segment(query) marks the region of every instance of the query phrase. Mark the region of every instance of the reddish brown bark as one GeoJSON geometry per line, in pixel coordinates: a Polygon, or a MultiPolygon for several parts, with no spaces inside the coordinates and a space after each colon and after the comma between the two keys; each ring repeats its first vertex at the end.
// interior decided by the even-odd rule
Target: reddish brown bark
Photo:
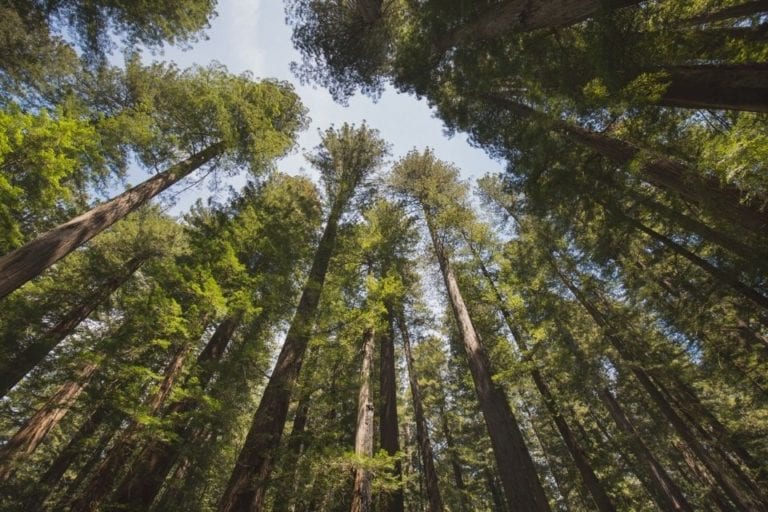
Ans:
{"type": "Polygon", "coordinates": [[[66,313],[59,321],[37,340],[17,354],[4,368],[0,369],[0,393],[4,396],[36,366],[64,339],[72,333],[79,324],[83,321],[116,290],[124,284],[147,259],[138,257],[130,260],[126,265],[125,270],[109,279],[85,301],[66,313]]]}
{"type": "MultiPolygon", "coordinates": [[[[389,327],[387,333],[380,336],[380,415],[379,419],[380,435],[380,446],[390,455],[395,455],[400,449],[398,435],[397,396],[397,386],[395,366],[394,331],[394,320],[392,312],[388,310],[389,327]]],[[[404,498],[402,488],[398,488],[395,492],[387,493],[384,497],[383,512],[404,512],[404,498]]],[[[393,472],[398,481],[401,480],[401,464],[397,460],[393,472]]]]}
{"type": "Polygon", "coordinates": [[[34,452],[53,428],[64,418],[98,368],[96,363],[86,363],[77,373],[76,378],[62,385],[58,390],[16,433],[0,450],[0,481],[9,478],[13,472],[13,463],[18,459],[34,452]]]}
{"type": "Polygon", "coordinates": [[[41,273],[56,262],[133,211],[145,204],[154,197],[183,178],[220,155],[224,149],[224,143],[216,143],[108,201],[69,221],[56,227],[32,241],[0,258],[0,298],[4,297],[41,273]]]}
{"type": "MultiPolygon", "coordinates": [[[[363,334],[362,361],[360,373],[360,384],[357,409],[357,422],[355,436],[354,451],[357,456],[363,458],[373,456],[373,416],[374,406],[370,390],[371,380],[371,368],[373,360],[374,328],[368,327],[363,334]]],[[[371,480],[372,476],[370,472],[364,468],[359,467],[355,469],[352,499],[351,512],[370,512],[372,508],[371,480]]]]}
{"type": "Polygon", "coordinates": [[[668,75],[666,80],[669,84],[658,101],[658,105],[682,108],[709,109],[722,109],[742,111],[768,112],[768,65],[759,63],[727,65],[725,64],[678,66],[663,68],[668,75]]]}
{"type": "Polygon", "coordinates": [[[402,337],[408,372],[416,426],[416,435],[422,462],[425,484],[428,501],[428,512],[443,512],[443,503],[438,481],[438,477],[434,463],[434,457],[427,427],[420,388],[414,364],[410,341],[410,336],[403,313],[398,311],[396,320],[402,337]]]}

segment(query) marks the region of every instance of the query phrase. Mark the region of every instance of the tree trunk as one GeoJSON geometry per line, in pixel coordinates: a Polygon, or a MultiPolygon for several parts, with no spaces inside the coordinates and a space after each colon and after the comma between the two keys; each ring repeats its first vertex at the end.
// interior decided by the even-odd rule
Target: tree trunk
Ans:
{"type": "Polygon", "coordinates": [[[55,511],[66,510],[71,499],[86,479],[92,475],[92,471],[97,465],[102,458],[102,455],[112,439],[119,434],[117,428],[105,430],[97,441],[96,445],[85,462],[79,469],[76,477],[62,494],[55,506],[51,509],[55,511]]]}
{"type": "MultiPolygon", "coordinates": [[[[389,326],[388,332],[380,337],[380,415],[379,419],[380,435],[380,446],[391,456],[395,455],[400,449],[398,435],[397,396],[397,384],[395,367],[394,320],[393,313],[389,307],[387,313],[389,326]]],[[[382,512],[404,512],[404,498],[401,486],[396,491],[385,494],[382,512]]],[[[393,474],[398,481],[402,481],[400,460],[395,463],[393,474]]]]}
{"type": "Polygon", "coordinates": [[[745,17],[768,12],[768,0],[754,0],[742,4],[726,7],[713,12],[705,13],[682,20],[678,23],[683,26],[688,25],[696,25],[710,23],[729,19],[745,17]]]}
{"type": "MultiPolygon", "coordinates": [[[[360,383],[357,412],[357,422],[355,438],[355,455],[359,458],[373,457],[373,414],[374,406],[370,391],[370,377],[373,358],[374,331],[373,327],[367,327],[363,335],[363,354],[360,375],[360,383]]],[[[372,512],[371,480],[372,476],[369,471],[364,468],[358,467],[355,471],[353,492],[351,508],[351,512],[372,512]]]]}
{"type": "MultiPolygon", "coordinates": [[[[734,187],[724,186],[716,179],[704,176],[681,163],[661,155],[650,154],[640,162],[641,178],[652,185],[695,203],[717,216],[724,217],[761,237],[768,233],[768,214],[746,204],[746,199],[743,193],[734,187]]],[[[612,161],[621,164],[629,164],[644,152],[641,148],[632,143],[588,130],[574,124],[552,118],[527,106],[496,95],[485,95],[489,102],[513,112],[523,118],[528,118],[549,126],[552,130],[562,134],[577,143],[612,161]]]]}
{"type": "Polygon", "coordinates": [[[294,509],[294,501],[298,493],[297,466],[299,458],[306,448],[307,442],[306,426],[308,418],[311,394],[305,391],[302,395],[297,406],[290,434],[286,446],[287,450],[280,461],[282,485],[278,487],[278,492],[273,502],[273,512],[287,512],[294,509]]]}
{"type": "MultiPolygon", "coordinates": [[[[150,440],[133,461],[131,467],[120,483],[111,501],[126,509],[147,510],[159,492],[166,477],[175,462],[184,443],[190,436],[185,424],[180,424],[174,431],[179,440],[175,442],[158,439],[150,440]]],[[[205,388],[213,375],[213,370],[208,364],[220,360],[235,331],[241,322],[238,315],[232,315],[227,317],[219,324],[208,342],[197,358],[196,363],[200,370],[198,376],[201,388],[205,388]]],[[[186,399],[170,404],[166,415],[183,415],[193,410],[197,404],[194,399],[186,399]]]]}
{"type": "Polygon", "coordinates": [[[63,340],[102,303],[115,291],[127,281],[147,259],[136,257],[129,261],[124,272],[109,279],[83,303],[68,312],[51,328],[36,341],[16,355],[0,372],[0,393],[4,396],[34,368],[63,340]]]}
{"type": "MultiPolygon", "coordinates": [[[[82,492],[72,500],[71,512],[91,512],[99,509],[102,502],[111,492],[120,471],[135,449],[139,433],[143,426],[133,420],[130,425],[122,432],[107,455],[100,463],[93,476],[86,484],[82,492]]],[[[156,416],[170,394],[174,384],[181,374],[186,357],[192,345],[186,342],[178,350],[166,367],[164,374],[164,378],[156,392],[150,397],[146,405],[148,415],[156,416]]]]}
{"type": "Polygon", "coordinates": [[[459,512],[464,512],[468,511],[465,493],[466,486],[464,482],[461,462],[449,425],[444,402],[440,411],[442,431],[445,438],[446,448],[450,461],[454,483],[459,494],[459,512]]]}
{"type": "Polygon", "coordinates": [[[464,345],[475,387],[488,431],[507,500],[510,506],[528,511],[549,511],[550,507],[518,425],[514,417],[504,392],[499,385],[492,381],[494,373],[486,352],[473,325],[443,246],[432,222],[429,211],[425,208],[425,214],[433,245],[444,281],[453,313],[464,345]]]}
{"type": "Polygon", "coordinates": [[[402,337],[409,377],[416,427],[416,435],[422,462],[424,478],[429,505],[428,512],[443,512],[443,502],[439,487],[439,482],[434,463],[434,458],[426,422],[418,379],[415,370],[413,356],[411,351],[410,338],[404,315],[400,310],[396,315],[396,320],[402,337]]]}
{"type": "Polygon", "coordinates": [[[275,448],[279,446],[289,407],[292,391],[302,365],[303,358],[314,324],[314,320],[328,265],[334,249],[338,224],[344,205],[336,203],[333,207],[315,255],[311,270],[297,309],[271,376],[263,394],[244,445],[240,453],[224,494],[219,504],[219,512],[241,512],[260,511],[263,502],[266,482],[272,470],[275,448]]]}
{"type": "Polygon", "coordinates": [[[0,298],[4,297],[24,284],[110,226],[149,201],[155,196],[221,154],[224,149],[224,143],[216,143],[108,201],[69,221],[56,227],[32,241],[0,258],[0,298]]]}
{"type": "MultiPolygon", "coordinates": [[[[452,48],[480,41],[497,38],[515,32],[527,32],[539,29],[565,27],[585,20],[605,10],[607,3],[596,0],[507,0],[498,5],[491,6],[479,14],[475,20],[464,23],[437,40],[434,45],[435,51],[441,54],[452,48]]],[[[637,4],[640,0],[614,0],[609,7],[616,8],[637,4]]]]}
{"type": "Polygon", "coordinates": [[[606,210],[634,228],[642,232],[700,268],[714,279],[736,290],[743,296],[759,306],[768,309],[768,298],[741,282],[738,278],[727,271],[717,267],[665,236],[646,226],[639,221],[627,215],[610,205],[598,200],[597,202],[603,206],[606,210]]]}
{"type": "Polygon", "coordinates": [[[0,481],[6,480],[13,474],[13,464],[17,459],[32,454],[42,442],[47,435],[64,417],[69,411],[99,366],[94,363],[86,363],[77,373],[76,378],[62,385],[58,390],[16,433],[0,450],[0,481]]]}
{"type": "MultiPolygon", "coordinates": [[[[588,490],[596,508],[602,512],[612,512],[616,510],[610,498],[595,474],[587,455],[579,445],[565,418],[562,414],[546,381],[538,368],[533,367],[530,372],[532,378],[553,421],[571,456],[584,483],[588,490]]],[[[522,357],[528,357],[530,353],[522,332],[516,325],[509,310],[505,307],[506,301],[497,287],[493,278],[472,242],[465,236],[466,243],[470,248],[476,260],[485,279],[492,290],[496,299],[498,308],[501,313],[522,357]]]]}
{"type": "Polygon", "coordinates": [[[740,64],[684,65],[663,68],[668,74],[668,86],[657,103],[662,106],[701,109],[721,109],[741,111],[768,112],[768,65],[760,63],[740,64]]]}

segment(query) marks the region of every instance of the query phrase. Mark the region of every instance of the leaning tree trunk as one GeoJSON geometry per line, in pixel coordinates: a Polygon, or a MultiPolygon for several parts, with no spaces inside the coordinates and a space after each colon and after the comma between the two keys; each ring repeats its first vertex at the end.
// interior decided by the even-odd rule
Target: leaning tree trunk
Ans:
{"type": "Polygon", "coordinates": [[[667,75],[664,81],[669,84],[656,103],[662,106],[701,109],[721,109],[741,111],[768,112],[768,65],[763,63],[744,64],[681,65],[662,68],[667,75]]]}
{"type": "MultiPolygon", "coordinates": [[[[400,449],[398,435],[397,396],[397,380],[395,367],[394,328],[394,319],[391,308],[388,308],[387,315],[389,324],[387,334],[380,336],[380,415],[379,419],[380,435],[380,447],[393,457],[400,449]]],[[[382,508],[383,512],[404,512],[404,498],[401,486],[395,491],[387,493],[383,498],[384,502],[382,508]]],[[[399,460],[396,460],[393,474],[399,483],[402,479],[401,474],[401,465],[399,460]]]]}
{"type": "MultiPolygon", "coordinates": [[[[367,327],[363,333],[362,362],[360,373],[360,383],[357,410],[357,420],[354,450],[357,457],[364,458],[373,456],[373,415],[374,407],[370,389],[370,377],[373,358],[374,331],[373,327],[367,327]]],[[[358,466],[355,470],[351,512],[372,512],[371,480],[372,476],[369,470],[358,466]]]]}
{"type": "Polygon", "coordinates": [[[510,506],[528,511],[551,511],[548,502],[522,434],[502,388],[498,384],[493,382],[493,371],[487,354],[473,325],[442,243],[433,225],[429,210],[425,207],[424,211],[428,227],[453,312],[465,349],[478,398],[483,414],[507,501],[510,506]]]}
{"type": "MultiPolygon", "coordinates": [[[[656,187],[675,194],[684,199],[690,200],[714,215],[724,217],[761,237],[768,233],[768,213],[746,204],[746,198],[742,192],[736,188],[722,185],[717,179],[703,176],[682,163],[662,155],[649,154],[641,159],[639,169],[641,179],[656,187]]],[[[486,100],[523,118],[537,121],[577,143],[614,162],[621,164],[630,164],[645,152],[633,143],[588,130],[577,125],[553,118],[528,106],[497,95],[484,95],[486,100]]]]}
{"type": "MultiPolygon", "coordinates": [[[[496,38],[515,32],[527,32],[539,29],[550,29],[572,25],[585,20],[606,10],[606,3],[598,0],[507,0],[499,5],[494,5],[484,10],[473,20],[460,25],[435,41],[434,50],[441,54],[454,47],[496,38]]],[[[640,0],[615,0],[610,7],[617,8],[637,4],[640,0]]]]}
{"type": "Polygon", "coordinates": [[[212,145],[110,200],[67,222],[62,224],[0,258],[0,298],[4,297],[24,284],[110,226],[149,201],[155,196],[223,153],[224,143],[216,143],[212,145]]]}
{"type": "Polygon", "coordinates": [[[429,506],[427,512],[444,512],[443,503],[440,491],[438,477],[434,463],[434,457],[427,427],[421,395],[421,391],[416,373],[411,347],[409,334],[404,315],[400,310],[396,315],[396,319],[402,338],[408,372],[413,405],[417,441],[420,452],[429,506]]]}
{"type": "Polygon", "coordinates": [[[293,388],[300,371],[304,355],[314,324],[314,320],[330,259],[334,251],[338,225],[344,206],[337,201],[333,207],[315,255],[313,263],[297,309],[271,376],[262,396],[244,445],[239,455],[223,496],[219,504],[219,512],[247,512],[260,510],[264,498],[267,481],[273,466],[275,450],[279,445],[287,416],[293,388]]]}
{"type": "MultiPolygon", "coordinates": [[[[190,434],[184,423],[175,428],[176,442],[163,439],[151,439],[133,461],[129,470],[120,483],[111,501],[124,509],[146,510],[150,507],[177,458],[185,440],[189,439],[190,434]]],[[[231,315],[222,320],[206,345],[197,357],[196,364],[199,369],[198,377],[201,389],[204,389],[215,373],[209,365],[220,360],[235,331],[240,323],[239,315],[231,315]]],[[[166,416],[177,415],[183,416],[193,410],[198,405],[194,399],[185,399],[171,404],[166,412],[166,416]]]]}
{"type": "Polygon", "coordinates": [[[92,293],[86,301],[70,310],[52,327],[38,339],[15,356],[0,372],[0,393],[4,396],[35,367],[64,339],[101,304],[108,299],[110,295],[127,281],[146,260],[145,258],[135,257],[126,264],[126,268],[120,275],[114,276],[107,280],[99,289],[92,293]]]}
{"type": "Polygon", "coordinates": [[[42,442],[47,435],[67,414],[97,369],[97,364],[90,362],[82,366],[74,379],[63,384],[58,390],[16,433],[0,450],[0,481],[8,479],[13,474],[13,464],[17,459],[32,454],[42,442]]]}
{"type": "MultiPolygon", "coordinates": [[[[575,436],[560,410],[547,382],[538,368],[534,366],[530,371],[531,376],[544,404],[552,419],[590,495],[597,510],[604,512],[614,512],[616,509],[602,484],[597,477],[585,452],[579,445],[575,436]]],[[[470,248],[477,262],[484,277],[495,296],[498,308],[521,354],[524,358],[529,352],[521,331],[515,324],[510,312],[505,305],[506,301],[497,287],[493,278],[471,241],[465,236],[466,243],[470,248]]]]}

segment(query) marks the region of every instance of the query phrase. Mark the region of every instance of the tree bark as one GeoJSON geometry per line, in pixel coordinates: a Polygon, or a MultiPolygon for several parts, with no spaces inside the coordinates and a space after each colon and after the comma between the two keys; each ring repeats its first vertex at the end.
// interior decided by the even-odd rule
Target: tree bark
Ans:
{"type": "MultiPolygon", "coordinates": [[[[731,221],[763,238],[768,232],[768,213],[748,205],[742,192],[734,187],[724,186],[714,178],[703,176],[681,163],[661,155],[650,154],[640,162],[641,178],[655,187],[671,192],[682,198],[692,201],[717,216],[727,217],[731,221]]],[[[629,164],[644,152],[641,148],[632,143],[588,130],[574,124],[552,118],[532,108],[497,95],[485,95],[488,101],[520,116],[540,122],[573,141],[618,164],[629,164]]]]}
{"type": "Polygon", "coordinates": [[[399,310],[396,314],[396,320],[402,337],[408,372],[416,426],[416,435],[422,462],[425,483],[429,506],[427,512],[443,512],[444,508],[439,486],[439,482],[434,463],[434,457],[426,422],[420,388],[412,354],[409,333],[403,312],[399,310]]]}
{"type": "Polygon", "coordinates": [[[216,143],[212,145],[110,200],[67,222],[56,227],[32,241],[0,258],[0,299],[9,294],[40,274],[56,262],[141,206],[145,204],[154,197],[194,171],[223,153],[224,143],[216,143]]]}
{"type": "Polygon", "coordinates": [[[668,75],[668,86],[657,103],[662,106],[701,109],[721,109],[741,111],[768,112],[768,65],[761,63],[743,64],[683,65],[664,68],[668,75]]]}
{"type": "MultiPolygon", "coordinates": [[[[360,384],[357,411],[357,423],[355,437],[355,454],[360,458],[373,457],[373,413],[374,407],[370,389],[371,380],[370,376],[373,359],[374,329],[368,326],[363,334],[362,361],[360,373],[360,384]]],[[[372,508],[371,479],[372,475],[367,469],[359,467],[355,470],[351,512],[371,512],[372,508]]]]}
{"type": "Polygon", "coordinates": [[[532,460],[517,422],[513,415],[505,394],[501,387],[492,380],[494,373],[485,350],[471,320],[443,245],[432,223],[429,211],[425,207],[425,216],[454,316],[464,345],[475,387],[488,432],[507,501],[510,506],[529,511],[551,511],[532,460]]]}
{"type": "Polygon", "coordinates": [[[89,362],[82,366],[74,379],[63,384],[58,390],[14,435],[0,450],[0,481],[6,480],[12,475],[14,462],[20,458],[32,454],[38,447],[49,433],[67,414],[98,368],[98,364],[89,362]]]}
{"type": "MultiPolygon", "coordinates": [[[[133,461],[131,467],[120,483],[111,501],[125,509],[145,510],[149,508],[159,492],[165,479],[177,458],[185,440],[190,439],[190,434],[185,424],[181,424],[174,430],[179,441],[175,442],[157,439],[150,440],[133,461]]],[[[239,315],[232,315],[225,318],[217,327],[207,344],[197,357],[196,364],[200,369],[198,377],[203,390],[214,375],[209,363],[220,361],[235,331],[240,323],[239,315]]],[[[195,400],[188,399],[171,403],[165,415],[182,415],[193,410],[197,404],[195,400]]]]}
{"type": "MultiPolygon", "coordinates": [[[[400,449],[398,435],[397,396],[397,384],[395,367],[394,320],[393,313],[389,307],[387,313],[389,326],[386,334],[380,336],[380,415],[379,419],[380,435],[380,446],[391,456],[395,455],[400,449]]],[[[404,498],[401,486],[395,492],[387,493],[384,498],[383,512],[404,512],[404,498]]],[[[393,472],[398,481],[402,481],[400,460],[397,460],[393,472]]]]}
{"type": "Polygon", "coordinates": [[[246,440],[219,505],[219,512],[248,512],[261,510],[267,480],[272,470],[275,449],[280,443],[293,388],[301,367],[304,355],[314,324],[314,320],[330,259],[334,250],[338,225],[344,205],[336,202],[332,209],[324,232],[317,249],[309,276],[284,343],[268,383],[265,389],[246,440]]]}
{"type": "Polygon", "coordinates": [[[145,258],[135,257],[126,264],[126,270],[119,275],[111,277],[85,301],[68,312],[52,327],[37,340],[17,354],[0,372],[0,393],[4,396],[33,369],[63,340],[72,333],[79,324],[84,320],[115,291],[127,281],[146,260],[145,258]]]}

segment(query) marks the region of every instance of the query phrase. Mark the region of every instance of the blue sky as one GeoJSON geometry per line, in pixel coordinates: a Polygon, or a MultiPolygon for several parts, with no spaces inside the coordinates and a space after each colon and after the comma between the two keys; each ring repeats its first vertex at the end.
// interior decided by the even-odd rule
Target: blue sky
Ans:
{"type": "MultiPolygon", "coordinates": [[[[503,170],[502,164],[488,158],[482,150],[470,147],[462,134],[449,139],[444,136],[441,122],[434,118],[426,102],[388,89],[375,104],[371,99],[359,95],[351,99],[347,107],[335,103],[325,89],[300,85],[289,69],[290,62],[300,59],[290,42],[291,30],[285,23],[283,2],[279,0],[221,0],[216,10],[219,14],[211,22],[211,28],[206,31],[208,39],[194,44],[187,51],[169,47],[161,54],[145,53],[145,60],[175,61],[182,68],[195,64],[205,65],[215,60],[224,64],[234,73],[249,71],[256,77],[272,77],[293,82],[312,119],[310,127],[300,136],[298,149],[279,163],[279,169],[292,174],[304,171],[311,176],[315,175],[303,157],[303,153],[315,147],[319,142],[318,130],[346,122],[358,124],[365,120],[371,127],[378,129],[383,137],[392,147],[392,161],[414,148],[432,147],[439,158],[453,162],[463,170],[465,178],[479,177],[487,172],[503,170]]],[[[187,187],[188,183],[176,187],[164,196],[175,195],[178,204],[171,210],[176,214],[185,211],[196,198],[212,195],[205,185],[179,192],[187,187]]],[[[223,197],[227,184],[238,188],[245,182],[245,175],[227,179],[219,195],[223,197]]],[[[128,179],[133,185],[147,176],[144,172],[132,172],[128,179]]]]}

